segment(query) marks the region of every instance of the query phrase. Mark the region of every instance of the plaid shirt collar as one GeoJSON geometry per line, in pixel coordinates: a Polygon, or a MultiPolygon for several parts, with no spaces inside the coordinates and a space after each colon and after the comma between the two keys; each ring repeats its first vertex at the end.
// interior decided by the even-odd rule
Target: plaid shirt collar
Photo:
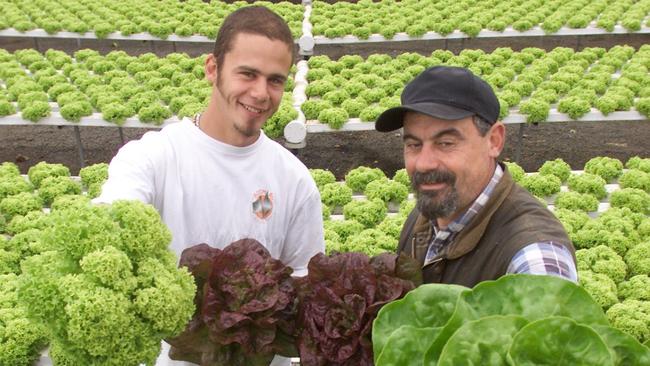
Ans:
{"type": "Polygon", "coordinates": [[[428,248],[423,267],[430,264],[441,250],[447,245],[452,242],[458,232],[460,232],[476,215],[485,205],[491,196],[494,189],[502,177],[504,172],[500,165],[496,163],[496,168],[490,181],[481,193],[473,203],[460,217],[453,221],[444,229],[438,229],[437,225],[435,220],[431,220],[431,226],[435,234],[428,248]]]}

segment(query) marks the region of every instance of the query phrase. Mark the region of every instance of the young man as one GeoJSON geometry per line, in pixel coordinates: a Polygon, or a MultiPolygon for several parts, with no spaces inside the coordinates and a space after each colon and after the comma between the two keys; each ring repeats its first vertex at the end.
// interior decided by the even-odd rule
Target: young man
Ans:
{"type": "Polygon", "coordinates": [[[221,248],[241,238],[253,238],[263,244],[273,256],[294,269],[294,276],[306,275],[309,258],[324,250],[322,214],[319,192],[307,168],[290,152],[263,134],[261,127],[278,108],[293,59],[294,42],[290,31],[283,19],[264,7],[247,7],[235,11],[225,19],[217,36],[214,53],[207,56],[205,64],[206,77],[213,85],[211,97],[206,110],[199,116],[168,126],[157,132],[148,132],[140,140],[127,143],[111,161],[108,178],[96,202],[109,202],[119,199],[137,199],[154,205],[172,232],[171,248],[178,256],[187,247],[201,243],[221,248]]]}
{"type": "Polygon", "coordinates": [[[500,109],[498,100],[490,85],[464,68],[437,66],[426,70],[407,85],[401,96],[402,106],[387,110],[376,120],[376,131],[387,132],[403,127],[404,153],[405,166],[417,196],[417,205],[404,224],[397,252],[404,252],[421,261],[425,282],[453,283],[472,287],[480,281],[495,279],[507,273],[523,273],[555,275],[577,282],[574,249],[563,227],[553,214],[534,197],[515,183],[504,165],[496,161],[505,143],[505,127],[498,119],[500,109]]]}

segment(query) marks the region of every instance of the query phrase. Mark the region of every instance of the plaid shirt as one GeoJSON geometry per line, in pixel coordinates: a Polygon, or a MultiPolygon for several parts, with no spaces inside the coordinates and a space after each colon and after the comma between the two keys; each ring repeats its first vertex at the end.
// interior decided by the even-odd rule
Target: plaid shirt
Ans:
{"type": "MultiPolygon", "coordinates": [[[[516,253],[508,266],[507,273],[520,273],[550,275],[558,276],[577,283],[577,270],[572,256],[568,249],[557,243],[548,241],[529,244],[516,253]]],[[[431,226],[435,233],[426,254],[424,265],[431,263],[440,251],[454,240],[456,236],[476,215],[485,205],[504,173],[501,167],[498,163],[490,181],[471,206],[457,219],[453,221],[444,229],[439,229],[434,219],[431,226]]]]}

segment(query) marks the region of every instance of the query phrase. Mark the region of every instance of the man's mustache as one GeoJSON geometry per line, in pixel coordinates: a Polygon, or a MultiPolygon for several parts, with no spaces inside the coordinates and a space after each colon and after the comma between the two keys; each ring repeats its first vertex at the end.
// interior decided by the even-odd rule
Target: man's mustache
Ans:
{"type": "Polygon", "coordinates": [[[449,171],[441,170],[432,170],[425,172],[414,172],[412,179],[412,184],[416,191],[418,187],[423,184],[431,184],[444,183],[450,185],[454,185],[456,178],[455,174],[449,171]]]}

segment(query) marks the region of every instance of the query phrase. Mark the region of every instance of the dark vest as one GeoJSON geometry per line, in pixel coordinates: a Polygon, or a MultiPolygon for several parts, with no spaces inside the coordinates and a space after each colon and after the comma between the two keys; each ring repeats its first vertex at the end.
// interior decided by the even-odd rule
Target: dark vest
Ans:
{"type": "MultiPolygon", "coordinates": [[[[496,279],[506,273],[507,268],[513,257],[519,250],[531,243],[545,241],[552,241],[568,248],[574,256],[575,251],[562,225],[542,203],[513,181],[511,176],[504,167],[504,174],[484,208],[480,210],[470,223],[456,235],[455,239],[440,252],[433,262],[423,268],[423,283],[443,283],[456,284],[472,287],[482,281],[496,279]]],[[[419,210],[413,209],[403,226],[397,253],[405,252],[423,264],[433,233],[433,229],[428,219],[419,214],[419,210]]]]}

